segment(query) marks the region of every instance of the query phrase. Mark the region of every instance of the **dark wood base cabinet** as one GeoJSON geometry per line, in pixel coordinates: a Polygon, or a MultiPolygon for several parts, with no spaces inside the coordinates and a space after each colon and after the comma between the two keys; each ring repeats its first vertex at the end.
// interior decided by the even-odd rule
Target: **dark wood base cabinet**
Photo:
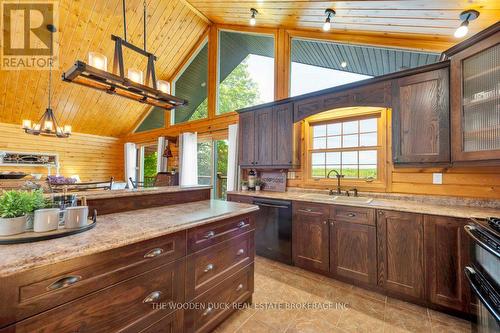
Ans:
{"type": "Polygon", "coordinates": [[[41,332],[155,332],[207,332],[219,324],[243,302],[250,302],[254,288],[253,271],[255,250],[254,245],[254,214],[246,214],[116,249],[39,268],[0,279],[0,292],[2,299],[0,306],[0,333],[41,332]],[[195,310],[182,310],[186,307],[172,307],[174,305],[201,303],[202,308],[195,310]],[[215,308],[222,304],[229,304],[228,308],[215,308]]]}

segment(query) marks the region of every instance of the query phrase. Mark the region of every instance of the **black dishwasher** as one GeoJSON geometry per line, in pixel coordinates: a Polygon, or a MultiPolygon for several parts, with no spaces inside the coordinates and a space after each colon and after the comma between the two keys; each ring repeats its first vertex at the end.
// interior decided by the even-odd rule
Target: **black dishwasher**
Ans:
{"type": "Polygon", "coordinates": [[[292,264],[292,247],[291,243],[292,233],[292,209],[291,202],[278,200],[255,198],[253,203],[259,206],[259,210],[256,217],[256,253],[261,256],[288,264],[292,264]]]}

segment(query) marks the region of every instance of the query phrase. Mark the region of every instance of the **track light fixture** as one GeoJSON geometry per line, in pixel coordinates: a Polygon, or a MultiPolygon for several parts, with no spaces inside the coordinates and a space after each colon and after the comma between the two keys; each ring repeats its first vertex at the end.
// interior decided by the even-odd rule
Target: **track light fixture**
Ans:
{"type": "Polygon", "coordinates": [[[258,13],[258,12],[255,8],[251,8],[250,10],[251,14],[250,23],[251,26],[255,26],[256,24],[256,16],[258,13]]]}
{"type": "Polygon", "coordinates": [[[323,26],[323,31],[329,31],[331,28],[331,18],[335,16],[336,13],[335,10],[329,8],[325,10],[326,18],[325,22],[323,26]]]}
{"type": "Polygon", "coordinates": [[[474,10],[466,10],[461,13],[459,17],[461,21],[462,21],[460,25],[456,30],[454,34],[454,37],[459,38],[461,38],[467,35],[469,22],[475,20],[480,14],[478,11],[474,10]]]}

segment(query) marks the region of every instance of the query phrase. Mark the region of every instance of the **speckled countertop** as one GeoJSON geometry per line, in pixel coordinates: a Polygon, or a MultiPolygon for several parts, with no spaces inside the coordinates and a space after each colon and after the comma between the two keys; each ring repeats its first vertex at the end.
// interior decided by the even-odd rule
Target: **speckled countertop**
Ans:
{"type": "Polygon", "coordinates": [[[348,202],[344,201],[340,202],[333,202],[328,195],[328,191],[300,189],[289,189],[285,192],[270,192],[262,191],[258,192],[248,191],[230,192],[227,194],[234,194],[274,199],[332,204],[348,206],[361,207],[427,214],[463,218],[484,218],[492,216],[500,217],[500,200],[489,200],[453,197],[445,197],[416,195],[377,193],[361,193],[358,195],[374,199],[370,203],[348,202]]]}
{"type": "MultiPolygon", "coordinates": [[[[136,196],[155,194],[178,192],[191,191],[203,189],[211,189],[211,186],[189,186],[185,187],[175,186],[166,186],[164,187],[159,187],[143,188],[135,189],[113,190],[93,190],[77,192],[68,192],[68,194],[74,194],[79,197],[85,197],[89,200],[103,199],[123,197],[136,196]]],[[[50,195],[61,195],[61,193],[56,193],[54,194],[47,194],[50,195]]]]}
{"type": "Polygon", "coordinates": [[[0,277],[6,276],[37,267],[78,257],[92,254],[172,233],[227,218],[251,212],[257,210],[257,206],[217,200],[207,200],[170,206],[132,211],[100,216],[95,228],[83,233],[62,238],[32,243],[9,245],[0,245],[0,277]]]}

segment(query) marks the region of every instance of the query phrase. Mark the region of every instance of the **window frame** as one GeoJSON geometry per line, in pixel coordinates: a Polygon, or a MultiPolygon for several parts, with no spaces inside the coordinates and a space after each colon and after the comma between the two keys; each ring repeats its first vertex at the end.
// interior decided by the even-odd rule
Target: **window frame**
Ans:
{"type": "Polygon", "coordinates": [[[238,30],[225,27],[221,27],[217,29],[217,49],[216,54],[215,97],[215,104],[214,117],[221,117],[235,113],[235,110],[223,113],[219,113],[220,81],[220,70],[221,52],[220,54],[221,46],[221,32],[228,32],[248,35],[263,36],[267,36],[273,38],[274,58],[274,78],[273,82],[274,98],[272,102],[279,99],[277,79],[278,75],[278,35],[276,29],[258,28],[251,28],[239,27],[238,30]]]}
{"type": "Polygon", "coordinates": [[[342,187],[355,187],[359,189],[367,188],[368,189],[385,191],[387,188],[387,152],[388,148],[387,139],[387,109],[359,107],[360,108],[346,108],[327,111],[318,115],[307,118],[304,122],[304,156],[303,173],[304,185],[309,186],[337,186],[337,178],[318,178],[312,176],[312,153],[320,151],[350,151],[377,150],[377,178],[371,181],[365,179],[347,178],[343,178],[341,182],[342,187]],[[377,117],[377,146],[340,148],[328,149],[313,149],[313,125],[336,123],[377,117]]]}
{"type": "MultiPolygon", "coordinates": [[[[194,60],[205,46],[210,48],[209,41],[209,36],[207,35],[199,42],[196,48],[184,65],[180,69],[176,74],[171,80],[171,95],[175,96],[176,83],[183,74],[187,68],[191,65],[194,60]]],[[[200,119],[190,120],[183,122],[175,123],[175,114],[176,110],[172,109],[170,112],[170,117],[169,121],[170,126],[179,125],[189,123],[195,121],[204,121],[210,118],[210,112],[211,111],[207,110],[207,117],[200,119]]],[[[207,95],[207,100],[209,97],[209,84],[210,76],[208,67],[207,72],[207,79],[206,83],[207,95]]],[[[210,50],[209,50],[207,55],[209,64],[210,58],[210,50]]]]}

